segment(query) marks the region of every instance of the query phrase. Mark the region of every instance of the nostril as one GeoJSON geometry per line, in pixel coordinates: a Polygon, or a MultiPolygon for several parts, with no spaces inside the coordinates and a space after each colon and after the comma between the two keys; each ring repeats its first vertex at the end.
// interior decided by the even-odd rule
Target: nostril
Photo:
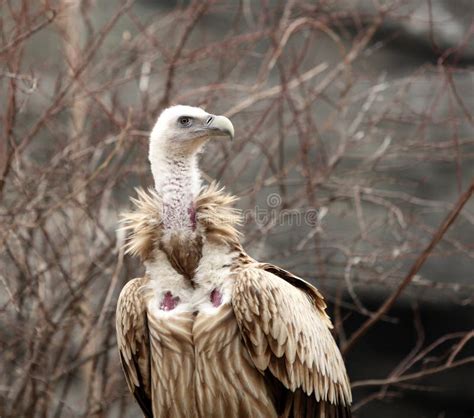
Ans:
{"type": "Polygon", "coordinates": [[[209,116],[206,121],[206,125],[210,125],[214,119],[214,118],[213,116],[209,116]]]}

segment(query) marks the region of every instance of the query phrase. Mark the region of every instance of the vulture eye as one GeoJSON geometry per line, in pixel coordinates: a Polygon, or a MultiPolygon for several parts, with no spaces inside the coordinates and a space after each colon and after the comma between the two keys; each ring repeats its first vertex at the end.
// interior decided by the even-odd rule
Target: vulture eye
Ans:
{"type": "Polygon", "coordinates": [[[178,122],[181,127],[187,127],[191,126],[192,122],[192,118],[187,116],[183,116],[178,119],[178,122]]]}

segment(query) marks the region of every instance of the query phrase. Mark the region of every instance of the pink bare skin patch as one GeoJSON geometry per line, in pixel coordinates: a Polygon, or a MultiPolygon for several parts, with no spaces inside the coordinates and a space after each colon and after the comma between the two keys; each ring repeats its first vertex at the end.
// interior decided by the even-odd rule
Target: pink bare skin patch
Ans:
{"type": "Polygon", "coordinates": [[[217,289],[213,289],[210,295],[210,299],[213,306],[215,307],[219,307],[222,303],[222,293],[217,289]]]}
{"type": "Polygon", "coordinates": [[[169,292],[166,292],[160,306],[160,309],[165,311],[169,311],[174,309],[178,305],[180,301],[180,297],[173,297],[172,293],[168,291],[169,292]]]}
{"type": "Polygon", "coordinates": [[[188,209],[188,214],[190,218],[192,228],[193,232],[196,228],[197,223],[196,216],[196,211],[193,205],[189,208],[188,209]]]}

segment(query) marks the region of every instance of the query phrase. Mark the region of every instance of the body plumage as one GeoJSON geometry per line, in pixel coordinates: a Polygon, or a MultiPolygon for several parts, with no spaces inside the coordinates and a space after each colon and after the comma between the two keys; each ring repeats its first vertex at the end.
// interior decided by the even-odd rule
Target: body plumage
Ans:
{"type": "MultiPolygon", "coordinates": [[[[213,183],[206,188],[196,189],[199,182],[186,176],[196,176],[197,165],[194,159],[203,144],[181,143],[177,153],[184,162],[181,167],[170,164],[176,151],[166,142],[154,150],[150,145],[150,159],[155,180],[155,190],[138,192],[134,210],[124,216],[124,225],[128,232],[127,252],[143,259],[146,269],[145,277],[129,281],[121,292],[117,309],[117,329],[118,345],[127,383],[146,416],[151,418],[166,417],[350,417],[350,388],[342,358],[330,332],[331,324],[325,312],[326,305],[321,295],[313,286],[288,272],[270,264],[259,263],[247,255],[241,245],[238,231],[239,213],[232,207],[235,198],[226,194],[213,183]],[[151,155],[158,150],[162,155],[151,155]]],[[[201,119],[204,126],[213,117],[200,109],[178,106],[166,115],[165,121],[183,118],[201,119]]],[[[230,133],[229,121],[221,119],[218,130],[230,133]]],[[[153,132],[163,135],[163,121],[161,116],[153,132]]]]}

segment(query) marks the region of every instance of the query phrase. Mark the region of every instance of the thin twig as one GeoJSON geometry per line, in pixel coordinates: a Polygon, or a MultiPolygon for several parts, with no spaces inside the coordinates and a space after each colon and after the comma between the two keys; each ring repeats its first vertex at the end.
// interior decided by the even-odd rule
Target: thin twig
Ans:
{"type": "Polygon", "coordinates": [[[404,290],[412,281],[427,259],[430,255],[432,251],[441,240],[446,232],[456,219],[466,203],[467,203],[474,192],[474,180],[470,186],[459,198],[453,208],[442,223],[427,246],[414,263],[406,276],[395,291],[391,294],[376,312],[356,331],[351,335],[341,350],[344,356],[348,353],[359,339],[368,332],[370,328],[378,322],[381,318],[393,305],[404,290]]]}

